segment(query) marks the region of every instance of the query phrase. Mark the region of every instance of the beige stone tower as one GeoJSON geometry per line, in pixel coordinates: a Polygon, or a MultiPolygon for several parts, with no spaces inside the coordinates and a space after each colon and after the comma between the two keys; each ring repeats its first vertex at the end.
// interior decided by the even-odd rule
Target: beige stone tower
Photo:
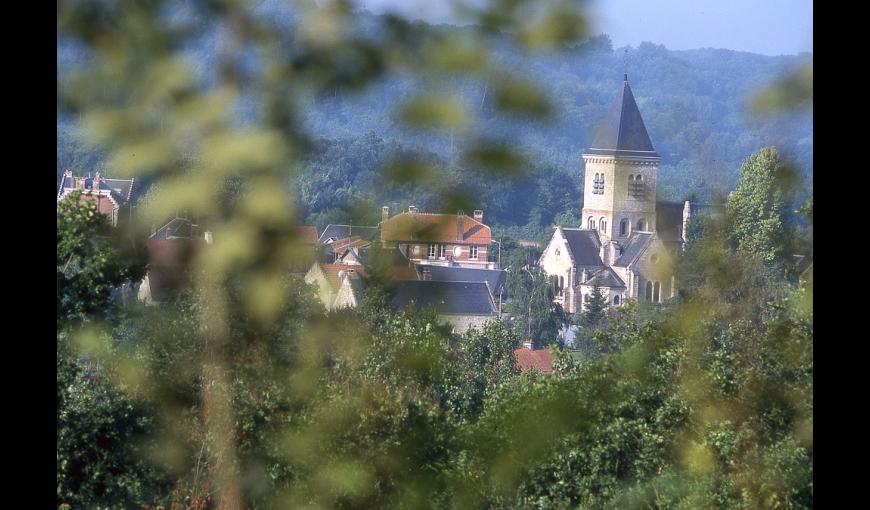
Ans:
{"type": "Polygon", "coordinates": [[[603,243],[612,240],[623,243],[633,231],[656,231],[656,181],[658,164],[660,159],[651,142],[626,77],[606,120],[599,129],[591,147],[582,156],[585,163],[584,196],[581,228],[597,229],[603,243]]]}

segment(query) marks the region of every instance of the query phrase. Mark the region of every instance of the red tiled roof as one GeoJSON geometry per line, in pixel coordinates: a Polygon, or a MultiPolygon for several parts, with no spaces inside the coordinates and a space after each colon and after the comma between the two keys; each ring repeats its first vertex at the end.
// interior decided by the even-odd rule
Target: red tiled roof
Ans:
{"type": "Polygon", "coordinates": [[[362,276],[367,276],[364,267],[359,265],[345,264],[338,263],[332,264],[321,263],[320,266],[333,289],[338,289],[340,282],[338,274],[341,270],[346,273],[351,271],[362,276]]]}
{"type": "Polygon", "coordinates": [[[330,248],[334,253],[339,254],[349,248],[357,248],[369,246],[371,242],[360,238],[360,236],[354,236],[338,240],[330,244],[330,248]]]}
{"type": "Polygon", "coordinates": [[[300,241],[306,244],[319,245],[319,239],[316,226],[297,226],[296,229],[296,233],[300,241]]]}
{"type": "Polygon", "coordinates": [[[381,240],[386,241],[418,241],[469,244],[489,244],[491,240],[491,229],[472,217],[447,214],[419,213],[411,213],[405,212],[392,217],[381,224],[381,240]]]}
{"type": "Polygon", "coordinates": [[[522,347],[514,351],[517,361],[517,365],[522,373],[527,373],[534,369],[542,373],[551,373],[553,370],[553,357],[549,349],[540,349],[532,350],[522,347]]]}

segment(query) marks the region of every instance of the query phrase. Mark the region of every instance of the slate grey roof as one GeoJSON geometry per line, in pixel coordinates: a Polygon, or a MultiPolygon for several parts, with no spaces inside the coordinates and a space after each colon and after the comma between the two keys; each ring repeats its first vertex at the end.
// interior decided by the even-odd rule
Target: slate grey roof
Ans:
{"type": "Polygon", "coordinates": [[[330,224],[323,230],[319,238],[320,243],[324,244],[328,239],[333,238],[337,240],[353,236],[360,236],[362,239],[370,241],[376,237],[378,233],[378,226],[372,226],[338,225],[330,224]]]}
{"type": "Polygon", "coordinates": [[[644,232],[632,232],[627,240],[623,245],[623,251],[621,256],[615,261],[613,265],[619,267],[627,267],[635,261],[649,244],[653,237],[652,233],[644,232]]]}
{"type": "Polygon", "coordinates": [[[156,239],[203,239],[205,229],[188,219],[184,218],[175,218],[153,233],[149,238],[156,239]]]}
{"type": "Polygon", "coordinates": [[[680,203],[666,202],[656,202],[656,230],[659,237],[664,243],[682,242],[682,232],[683,210],[684,204],[680,203]]]}
{"type": "Polygon", "coordinates": [[[585,285],[613,288],[624,288],[625,284],[613,270],[609,268],[598,270],[591,273],[585,282],[581,282],[585,285]]]}
{"type": "MultiPolygon", "coordinates": [[[[135,192],[134,179],[118,179],[100,178],[98,189],[110,191],[112,196],[118,204],[123,205],[133,202],[137,198],[135,192]]],[[[58,197],[64,196],[64,189],[75,188],[76,184],[75,177],[65,172],[61,179],[58,195],[58,197]]],[[[86,177],[84,180],[84,188],[90,190],[94,189],[94,177],[86,177]]]]}
{"type": "Polygon", "coordinates": [[[652,144],[628,82],[626,74],[625,80],[607,116],[599,128],[590,148],[586,152],[590,154],[621,156],[628,156],[659,157],[652,144]]]}
{"type": "Polygon", "coordinates": [[[434,307],[437,314],[465,315],[495,315],[497,310],[490,291],[486,282],[411,281],[396,282],[395,293],[392,304],[400,309],[404,309],[410,306],[419,310],[434,307]]]}
{"type": "Polygon", "coordinates": [[[601,245],[597,230],[561,228],[566,239],[574,261],[577,266],[587,265],[592,266],[602,266],[604,265],[599,255],[599,250],[601,245]]]}
{"type": "Polygon", "coordinates": [[[424,268],[429,271],[429,280],[436,281],[467,282],[487,282],[494,295],[498,295],[506,280],[506,271],[502,270],[471,268],[447,266],[436,266],[421,264],[416,265],[417,271],[421,276],[421,281],[424,268]]]}

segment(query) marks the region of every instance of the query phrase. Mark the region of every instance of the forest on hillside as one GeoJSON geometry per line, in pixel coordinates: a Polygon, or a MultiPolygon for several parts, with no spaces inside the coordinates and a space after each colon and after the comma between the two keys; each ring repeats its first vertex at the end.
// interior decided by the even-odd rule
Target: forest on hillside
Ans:
{"type": "MultiPolygon", "coordinates": [[[[335,86],[299,94],[300,121],[312,138],[304,164],[290,182],[302,222],[323,228],[329,223],[376,222],[381,204],[403,209],[412,204],[428,211],[442,211],[444,206],[437,197],[446,190],[461,190],[473,199],[473,207],[486,210],[488,222],[503,233],[534,239],[547,234],[552,224],[576,225],[582,202],[582,154],[615,97],[626,70],[654,147],[662,156],[658,182],[658,200],[718,202],[733,189],[741,164],[753,151],[774,144],[803,180],[804,193],[795,199],[799,206],[812,192],[812,111],[807,109],[762,116],[754,114],[750,107],[758,92],[781,76],[812,60],[810,55],[772,57],[727,50],[673,51],[649,42],[634,48],[614,48],[607,35],[596,35],[549,53],[524,53],[501,39],[494,41],[491,59],[511,72],[510,79],[536,83],[547,104],[545,120],[503,113],[498,104],[509,99],[504,76],[386,74],[364,88],[335,86]],[[476,134],[457,129],[434,133],[407,129],[390,110],[395,103],[430,89],[455,96],[466,106],[478,129],[476,134]],[[523,159],[507,162],[515,167],[511,180],[497,179],[490,173],[468,171],[478,163],[462,156],[464,147],[495,138],[518,150],[523,159]],[[430,187],[383,185],[393,177],[423,165],[437,176],[430,187]]],[[[57,178],[66,167],[82,172],[117,173],[97,150],[88,148],[72,118],[58,115],[57,178]]],[[[185,54],[199,73],[215,62],[219,36],[209,29],[191,43],[185,54]]],[[[386,17],[362,13],[354,29],[362,39],[377,39],[386,17]]],[[[462,41],[474,28],[414,22],[412,26],[462,41]]],[[[66,43],[59,51],[59,69],[64,70],[84,60],[74,46],[66,43]]],[[[244,98],[234,111],[241,123],[253,119],[252,107],[244,98]]]]}

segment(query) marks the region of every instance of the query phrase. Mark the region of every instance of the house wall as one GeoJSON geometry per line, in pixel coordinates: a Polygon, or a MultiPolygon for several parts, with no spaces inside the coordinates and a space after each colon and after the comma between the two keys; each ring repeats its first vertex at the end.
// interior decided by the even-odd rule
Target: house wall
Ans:
{"type": "Polygon", "coordinates": [[[437,258],[437,250],[435,259],[428,258],[428,248],[430,243],[399,243],[400,248],[405,255],[410,259],[416,262],[437,263],[446,263],[452,261],[461,265],[474,266],[488,266],[489,245],[476,245],[478,250],[477,259],[471,259],[470,252],[472,244],[452,243],[433,243],[437,245],[440,244],[445,244],[445,254],[444,258],[437,258]]]}
{"type": "Polygon", "coordinates": [[[498,316],[494,314],[492,315],[463,315],[440,314],[436,316],[439,323],[453,325],[455,334],[463,334],[473,327],[481,330],[487,322],[491,320],[497,320],[498,316]]]}
{"type": "Polygon", "coordinates": [[[346,277],[342,280],[342,283],[336,295],[331,309],[351,308],[356,307],[358,304],[356,296],[353,291],[350,278],[346,277]]]}
{"type": "Polygon", "coordinates": [[[314,264],[307,274],[305,275],[304,280],[306,283],[316,285],[318,289],[318,296],[324,306],[327,310],[331,309],[335,297],[335,293],[332,289],[325,275],[318,264],[314,264]]]}

